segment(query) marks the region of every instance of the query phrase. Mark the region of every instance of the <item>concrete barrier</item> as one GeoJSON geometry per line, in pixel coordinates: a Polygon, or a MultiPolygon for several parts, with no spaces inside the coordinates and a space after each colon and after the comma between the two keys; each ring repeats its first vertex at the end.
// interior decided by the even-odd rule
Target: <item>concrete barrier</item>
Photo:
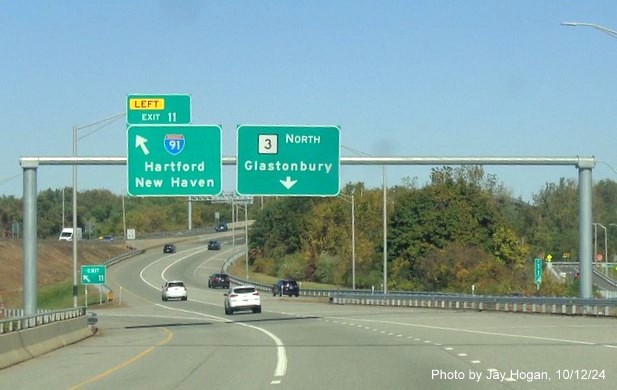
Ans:
{"type": "Polygon", "coordinates": [[[20,333],[18,332],[9,333],[0,335],[0,369],[25,361],[33,357],[23,346],[20,333]]]}
{"type": "Polygon", "coordinates": [[[81,317],[66,321],[62,321],[58,323],[59,334],[61,339],[63,340],[63,346],[69,345],[75,343],[91,336],[96,332],[96,328],[88,325],[88,317],[81,317]]]}
{"type": "Polygon", "coordinates": [[[84,339],[93,335],[95,329],[88,326],[86,317],[80,317],[61,321],[59,321],[29,329],[0,335],[0,369],[22,362],[84,339]]]}

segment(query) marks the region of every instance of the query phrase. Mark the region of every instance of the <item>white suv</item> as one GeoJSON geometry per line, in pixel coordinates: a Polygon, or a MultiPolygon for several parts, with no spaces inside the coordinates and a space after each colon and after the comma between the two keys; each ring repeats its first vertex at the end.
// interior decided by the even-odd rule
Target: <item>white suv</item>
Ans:
{"type": "Polygon", "coordinates": [[[166,301],[170,299],[180,299],[186,302],[187,298],[187,289],[182,281],[168,281],[162,286],[162,290],[161,292],[163,301],[166,301]]]}
{"type": "Polygon", "coordinates": [[[225,295],[225,300],[224,304],[225,310],[225,314],[231,315],[236,311],[241,311],[250,310],[254,313],[261,313],[261,306],[260,295],[254,286],[248,285],[244,285],[240,286],[231,287],[225,295]]]}

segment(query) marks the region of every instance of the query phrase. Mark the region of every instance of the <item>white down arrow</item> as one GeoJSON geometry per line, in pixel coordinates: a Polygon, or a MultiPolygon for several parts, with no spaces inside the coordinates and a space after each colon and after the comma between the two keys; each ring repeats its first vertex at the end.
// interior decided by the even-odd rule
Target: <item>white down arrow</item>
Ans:
{"type": "Polygon", "coordinates": [[[286,180],[280,180],[281,184],[283,184],[288,190],[292,188],[297,182],[297,180],[291,180],[290,176],[288,176],[287,175],[286,180]]]}

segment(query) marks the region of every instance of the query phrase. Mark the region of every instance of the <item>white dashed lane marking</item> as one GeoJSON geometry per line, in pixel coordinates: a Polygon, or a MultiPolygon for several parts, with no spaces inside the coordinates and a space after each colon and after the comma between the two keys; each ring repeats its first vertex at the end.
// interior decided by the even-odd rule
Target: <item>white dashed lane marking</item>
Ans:
{"type": "MultiPolygon", "coordinates": [[[[424,340],[410,335],[396,334],[394,332],[390,332],[367,326],[353,323],[354,322],[345,322],[336,320],[324,319],[319,319],[328,322],[343,325],[347,325],[374,332],[378,332],[383,335],[391,336],[395,336],[398,338],[406,338],[415,342],[421,342],[425,344],[430,344],[436,346],[441,347],[444,345],[440,343],[434,343],[430,340],[424,340]]],[[[468,354],[464,352],[459,352],[454,355],[460,358],[467,358],[468,354]]],[[[481,364],[481,360],[474,359],[476,360],[469,360],[469,363],[476,365],[481,364]]],[[[455,350],[455,348],[448,346],[443,347],[444,352],[445,351],[451,352],[455,350]]],[[[515,382],[517,379],[510,378],[506,378],[503,380],[510,382],[515,382]]],[[[488,372],[499,371],[495,368],[486,369],[488,372]]],[[[281,381],[272,381],[272,384],[279,384],[281,381]]],[[[605,345],[606,347],[617,348],[617,346],[605,345]]]]}

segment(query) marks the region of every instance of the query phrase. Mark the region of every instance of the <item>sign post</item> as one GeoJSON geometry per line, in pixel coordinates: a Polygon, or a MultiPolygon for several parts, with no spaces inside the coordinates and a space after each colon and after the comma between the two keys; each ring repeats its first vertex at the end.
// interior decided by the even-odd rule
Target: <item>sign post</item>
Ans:
{"type": "Polygon", "coordinates": [[[240,125],[237,130],[237,192],[241,195],[312,196],[337,196],[340,190],[339,182],[340,150],[340,129],[335,126],[291,126],[269,125],[240,125]]]}
{"type": "Polygon", "coordinates": [[[217,125],[144,126],[134,125],[127,128],[127,158],[128,180],[127,193],[132,196],[184,196],[217,195],[221,192],[222,166],[221,127],[217,125]]]}

